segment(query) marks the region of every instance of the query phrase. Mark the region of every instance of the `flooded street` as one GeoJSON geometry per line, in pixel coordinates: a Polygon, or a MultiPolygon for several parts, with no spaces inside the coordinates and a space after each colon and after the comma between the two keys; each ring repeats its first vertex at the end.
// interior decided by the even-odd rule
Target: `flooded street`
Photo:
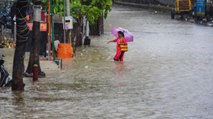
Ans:
{"type": "Polygon", "coordinates": [[[30,81],[33,79],[25,79],[25,91],[22,93],[14,93],[9,89],[0,89],[0,119],[213,119],[213,28],[186,22],[170,19],[170,15],[165,13],[156,13],[152,10],[147,10],[118,6],[114,6],[112,11],[106,21],[105,27],[106,33],[100,37],[93,37],[92,43],[91,47],[79,48],[75,58],[71,60],[63,60],[63,70],[53,71],[47,72],[47,77],[34,84],[30,81]],[[113,58],[115,51],[115,44],[106,44],[107,41],[114,38],[111,34],[112,27],[121,27],[126,28],[134,34],[136,40],[132,43],[129,43],[129,51],[125,55],[124,63],[114,62],[113,58]]]}

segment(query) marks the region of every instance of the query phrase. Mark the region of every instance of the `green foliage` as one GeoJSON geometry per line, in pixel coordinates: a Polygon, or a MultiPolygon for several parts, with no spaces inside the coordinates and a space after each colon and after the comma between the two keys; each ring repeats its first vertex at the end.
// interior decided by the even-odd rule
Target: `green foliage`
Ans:
{"type": "MultiPolygon", "coordinates": [[[[76,19],[83,18],[81,17],[86,16],[90,23],[94,23],[99,17],[104,16],[106,18],[108,14],[111,10],[112,2],[112,0],[71,0],[71,15],[76,19]]],[[[64,15],[64,0],[52,0],[53,2],[53,10],[54,14],[64,15]]],[[[43,7],[44,5],[46,9],[47,8],[48,2],[48,0],[42,0],[43,4],[43,7]]]]}
{"type": "Polygon", "coordinates": [[[74,18],[78,19],[84,16],[86,16],[89,21],[89,22],[94,23],[102,14],[101,15],[101,11],[98,7],[84,4],[82,4],[80,0],[73,0],[71,4],[72,8],[71,6],[71,14],[74,18]]]}
{"type": "Polygon", "coordinates": [[[48,7],[48,0],[42,0],[42,5],[47,11],[48,7]]]}
{"type": "Polygon", "coordinates": [[[106,18],[108,14],[111,10],[112,2],[112,0],[92,0],[91,5],[91,6],[95,6],[99,8],[97,9],[100,9],[102,13],[102,17],[103,16],[106,18]]]}
{"type": "MultiPolygon", "coordinates": [[[[63,15],[64,13],[64,0],[52,0],[53,9],[53,13],[56,14],[63,15]]],[[[42,0],[42,3],[46,10],[48,9],[48,0],[42,0]]]]}

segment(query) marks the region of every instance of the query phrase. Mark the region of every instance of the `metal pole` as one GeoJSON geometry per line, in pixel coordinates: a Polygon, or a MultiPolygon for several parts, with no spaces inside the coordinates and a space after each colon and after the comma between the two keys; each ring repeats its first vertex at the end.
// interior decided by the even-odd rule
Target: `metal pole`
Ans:
{"type": "Polygon", "coordinates": [[[70,0],[66,0],[66,15],[69,16],[70,16],[70,0]]]}
{"type": "Polygon", "coordinates": [[[66,43],[66,35],[65,24],[66,20],[65,22],[65,16],[66,12],[65,14],[66,10],[65,12],[66,5],[65,0],[64,1],[64,23],[63,21],[64,28],[63,26],[64,30],[64,43],[66,43]]]}
{"type": "MultiPolygon", "coordinates": [[[[69,16],[70,16],[70,0],[66,0],[66,15],[69,16]]],[[[69,41],[67,42],[71,43],[71,30],[68,30],[68,35],[69,41]]]]}
{"type": "Polygon", "coordinates": [[[14,41],[12,42],[16,43],[16,22],[14,22],[14,29],[13,27],[14,31],[13,34],[14,32],[13,36],[14,34],[13,38],[14,36],[14,41]]]}
{"type": "Polygon", "coordinates": [[[51,14],[52,28],[52,48],[53,60],[56,60],[56,57],[54,43],[55,39],[54,30],[54,26],[53,13],[53,9],[52,0],[51,1],[51,14]]]}
{"type": "Polygon", "coordinates": [[[48,51],[48,59],[50,62],[51,58],[51,0],[48,0],[48,45],[47,43],[48,51]]]}

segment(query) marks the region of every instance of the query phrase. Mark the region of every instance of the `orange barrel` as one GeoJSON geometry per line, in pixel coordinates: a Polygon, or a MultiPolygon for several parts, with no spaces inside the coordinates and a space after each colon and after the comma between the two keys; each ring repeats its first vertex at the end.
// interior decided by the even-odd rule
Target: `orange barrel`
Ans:
{"type": "Polygon", "coordinates": [[[72,58],[73,56],[73,49],[71,44],[67,44],[61,43],[58,45],[57,56],[57,57],[63,59],[68,58],[72,58]]]}

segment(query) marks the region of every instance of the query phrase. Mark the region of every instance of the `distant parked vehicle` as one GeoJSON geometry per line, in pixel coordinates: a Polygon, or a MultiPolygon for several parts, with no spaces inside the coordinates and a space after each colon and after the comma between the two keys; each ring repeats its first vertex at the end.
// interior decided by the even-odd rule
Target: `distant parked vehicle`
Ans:
{"type": "Polygon", "coordinates": [[[206,16],[209,20],[209,18],[213,18],[213,0],[207,0],[206,5],[206,16]]]}
{"type": "Polygon", "coordinates": [[[175,3],[175,9],[174,7],[171,11],[171,19],[174,19],[176,15],[182,16],[181,17],[182,19],[184,15],[190,15],[192,11],[193,7],[192,5],[192,1],[190,0],[176,0],[175,3]]]}
{"type": "Polygon", "coordinates": [[[205,17],[206,13],[206,0],[195,0],[194,11],[194,17],[197,19],[201,19],[205,17]]]}

